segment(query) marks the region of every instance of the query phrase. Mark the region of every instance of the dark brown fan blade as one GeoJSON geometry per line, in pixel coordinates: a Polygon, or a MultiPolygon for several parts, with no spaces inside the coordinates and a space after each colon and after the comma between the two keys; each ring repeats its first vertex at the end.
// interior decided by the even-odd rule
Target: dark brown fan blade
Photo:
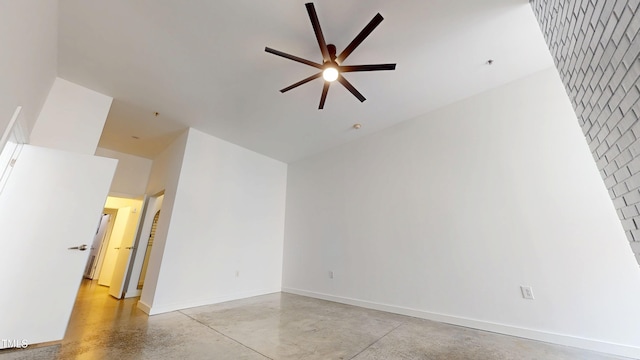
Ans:
{"type": "Polygon", "coordinates": [[[338,56],[335,60],[339,63],[342,63],[362,42],[383,20],[384,18],[378,13],[366,26],[353,40],[338,56]]]}
{"type": "Polygon", "coordinates": [[[357,98],[361,101],[359,102],[363,102],[367,99],[357,90],[356,90],[354,86],[349,82],[340,74],[338,78],[338,81],[357,98]]]}
{"type": "Polygon", "coordinates": [[[370,71],[391,70],[395,70],[396,64],[374,64],[370,65],[359,65],[343,66],[339,66],[339,72],[353,72],[370,71]]]}
{"type": "Polygon", "coordinates": [[[329,53],[326,42],[323,35],[317,15],[315,8],[313,3],[306,3],[305,5],[307,9],[309,17],[311,21],[315,35],[317,39],[324,61],[331,61],[329,53]]]}
{"type": "Polygon", "coordinates": [[[269,53],[289,59],[298,62],[314,67],[321,69],[323,69],[323,65],[295,56],[267,47],[265,47],[265,51],[269,53]]]}
{"type": "Polygon", "coordinates": [[[323,109],[326,99],[330,84],[330,82],[326,81],[325,80],[324,84],[320,101],[319,108],[317,109],[323,109]]]}
{"type": "Polygon", "coordinates": [[[313,75],[287,87],[280,90],[281,93],[283,93],[295,88],[301,85],[313,80],[322,76],[322,72],[320,72],[318,73],[313,75]]]}

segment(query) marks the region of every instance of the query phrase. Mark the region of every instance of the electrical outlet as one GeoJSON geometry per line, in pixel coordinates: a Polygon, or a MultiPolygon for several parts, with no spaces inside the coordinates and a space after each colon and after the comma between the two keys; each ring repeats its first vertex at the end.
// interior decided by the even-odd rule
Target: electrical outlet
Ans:
{"type": "Polygon", "coordinates": [[[522,297],[525,299],[533,300],[535,299],[532,288],[531,286],[520,286],[522,297]]]}
{"type": "Polygon", "coordinates": [[[333,271],[329,271],[329,272],[328,274],[330,279],[333,279],[334,277],[334,273],[333,271]]]}

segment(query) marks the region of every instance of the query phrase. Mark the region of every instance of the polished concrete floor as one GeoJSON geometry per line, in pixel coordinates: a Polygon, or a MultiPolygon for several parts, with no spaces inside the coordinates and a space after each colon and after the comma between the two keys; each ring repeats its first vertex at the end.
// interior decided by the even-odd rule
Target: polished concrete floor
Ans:
{"type": "Polygon", "coordinates": [[[607,360],[620,358],[592,352],[480,331],[288,294],[273,294],[220,304],[195,308],[149,317],[136,308],[136,299],[117,301],[107,294],[107,289],[87,280],[81,288],[65,338],[60,345],[0,351],[0,360],[13,359],[181,359],[219,359],[223,360],[254,359],[363,359],[496,360],[514,359],[523,360],[558,360],[562,359],[607,360]]]}

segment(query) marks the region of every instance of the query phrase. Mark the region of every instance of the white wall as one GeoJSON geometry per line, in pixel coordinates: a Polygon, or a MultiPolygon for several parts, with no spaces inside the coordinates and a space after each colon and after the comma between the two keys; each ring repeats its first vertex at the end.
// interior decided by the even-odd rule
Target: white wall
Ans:
{"type": "Polygon", "coordinates": [[[30,143],[35,145],[59,149],[74,152],[92,155],[95,153],[113,98],[60,78],[56,78],[30,136],[30,143]]]}
{"type": "Polygon", "coordinates": [[[640,356],[640,271],[628,247],[628,243],[555,69],[549,69],[533,76],[427,114],[349,144],[289,165],[284,256],[283,290],[288,291],[494,331],[636,357],[640,356]],[[519,285],[532,285],[536,300],[522,300],[519,285]],[[334,279],[329,278],[328,271],[334,271],[334,279]]]}
{"type": "Polygon", "coordinates": [[[56,76],[57,58],[57,20],[58,2],[54,0],[21,0],[19,1],[0,1],[0,48],[3,54],[0,59],[0,134],[2,134],[17,106],[23,106],[22,115],[30,130],[36,120],[56,76]]]}
{"type": "Polygon", "coordinates": [[[145,194],[153,161],[149,159],[127,154],[112,150],[98,147],[94,155],[116,159],[118,160],[118,165],[116,171],[110,190],[110,195],[115,196],[134,197],[138,197],[145,194]]]}
{"type": "Polygon", "coordinates": [[[164,191],[163,210],[158,220],[154,242],[151,253],[144,284],[138,305],[139,308],[148,313],[151,311],[151,306],[153,303],[161,265],[164,253],[164,249],[172,219],[173,208],[179,179],[181,174],[182,164],[187,141],[188,131],[181,135],[168,147],[154,159],[147,188],[147,195],[154,195],[164,191]]]}
{"type": "Polygon", "coordinates": [[[188,133],[185,131],[169,146],[161,153],[153,159],[152,165],[146,190],[146,194],[153,195],[165,190],[169,186],[177,186],[177,182],[182,164],[188,133]]]}
{"type": "MultiPolygon", "coordinates": [[[[280,291],[281,287],[282,252],[287,168],[286,164],[216,138],[196,130],[190,129],[164,249],[164,253],[151,309],[152,314],[201,305],[280,291]]],[[[166,192],[160,222],[168,210],[168,196],[166,192]]],[[[152,261],[158,247],[160,223],[152,251],[152,261]]],[[[148,287],[146,280],[143,295],[148,287]]]]}

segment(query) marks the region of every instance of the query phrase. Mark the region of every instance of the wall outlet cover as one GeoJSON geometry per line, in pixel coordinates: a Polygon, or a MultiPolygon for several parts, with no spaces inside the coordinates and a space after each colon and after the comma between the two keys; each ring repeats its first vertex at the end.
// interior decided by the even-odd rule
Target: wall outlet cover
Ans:
{"type": "Polygon", "coordinates": [[[533,300],[535,299],[532,288],[531,286],[520,286],[522,297],[525,299],[533,300]]]}

